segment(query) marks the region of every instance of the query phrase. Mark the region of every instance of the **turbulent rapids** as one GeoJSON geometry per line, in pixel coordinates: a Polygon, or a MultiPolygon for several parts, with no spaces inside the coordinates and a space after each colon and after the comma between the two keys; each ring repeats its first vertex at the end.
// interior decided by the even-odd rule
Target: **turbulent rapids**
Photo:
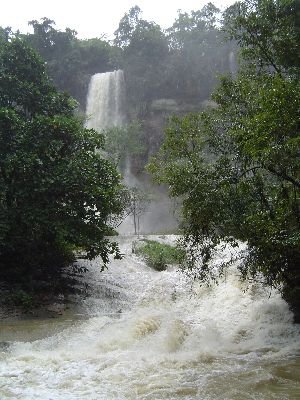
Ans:
{"type": "MultiPolygon", "coordinates": [[[[75,305],[62,319],[50,320],[2,322],[0,334],[0,399],[41,400],[229,400],[295,400],[300,398],[300,359],[299,326],[292,324],[292,315],[287,305],[276,291],[271,292],[257,284],[242,285],[233,266],[226,279],[217,286],[203,287],[192,281],[173,266],[162,272],[151,270],[140,257],[132,253],[132,237],[118,238],[124,258],[119,261],[112,261],[107,271],[100,273],[99,260],[83,264],[89,269],[82,283],[89,288],[85,299],[75,298],[75,305]]],[[[100,131],[108,127],[121,126],[126,122],[124,86],[124,80],[122,70],[94,75],[91,80],[87,102],[87,126],[100,131]]],[[[157,216],[165,225],[165,218],[160,218],[157,205],[154,214],[149,214],[157,229],[158,224],[153,216],[157,216]]],[[[156,240],[172,242],[176,237],[168,236],[156,240]]],[[[220,260],[227,255],[220,254],[220,260]]],[[[130,231],[126,225],[126,234],[130,231]]]]}
{"type": "MultiPolygon", "coordinates": [[[[100,273],[97,260],[88,264],[89,270],[86,279],[93,291],[77,308],[77,313],[88,315],[86,320],[74,320],[65,329],[60,325],[37,340],[12,341],[2,336],[7,342],[1,353],[0,376],[0,399],[85,400],[139,399],[143,400],[166,399],[240,400],[249,399],[298,399],[300,393],[299,326],[292,324],[292,317],[287,305],[275,291],[271,292],[253,283],[247,289],[238,281],[234,268],[229,274],[226,280],[217,286],[202,287],[192,282],[173,266],[163,272],[153,271],[145,265],[142,259],[132,253],[132,237],[119,239],[122,253],[126,256],[120,261],[113,261],[106,272],[100,273]]],[[[157,238],[158,240],[173,241],[173,237],[157,238]]]]}

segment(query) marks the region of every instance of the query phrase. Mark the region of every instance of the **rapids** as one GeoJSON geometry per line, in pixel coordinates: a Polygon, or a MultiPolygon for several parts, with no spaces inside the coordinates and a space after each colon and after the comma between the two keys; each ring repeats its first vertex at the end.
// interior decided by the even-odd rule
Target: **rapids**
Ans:
{"type": "MultiPolygon", "coordinates": [[[[233,267],[225,281],[216,286],[202,287],[188,279],[173,266],[163,272],[157,272],[148,268],[140,257],[132,254],[132,237],[119,238],[122,253],[126,256],[121,260],[112,262],[107,271],[100,273],[97,260],[88,263],[89,270],[85,278],[92,291],[79,305],[70,320],[41,321],[44,327],[48,324],[49,330],[42,329],[40,338],[26,334],[22,340],[24,321],[20,321],[18,341],[8,337],[7,323],[1,322],[0,340],[7,341],[0,350],[0,399],[45,400],[134,400],[175,399],[220,400],[275,399],[280,400],[300,398],[300,387],[299,326],[292,324],[292,316],[286,304],[277,292],[264,289],[257,284],[250,284],[247,290],[238,280],[233,267]],[[86,320],[78,319],[78,314],[85,314],[86,320]]],[[[163,241],[173,241],[174,237],[157,238],[163,241]]],[[[13,329],[19,330],[17,322],[13,329]]]]}

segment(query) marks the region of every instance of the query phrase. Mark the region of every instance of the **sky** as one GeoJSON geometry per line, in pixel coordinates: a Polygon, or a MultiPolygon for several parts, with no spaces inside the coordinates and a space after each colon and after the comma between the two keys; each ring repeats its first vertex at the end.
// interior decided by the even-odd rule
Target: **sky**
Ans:
{"type": "MultiPolygon", "coordinates": [[[[79,38],[101,37],[105,33],[108,39],[113,38],[113,33],[118,27],[118,23],[125,13],[133,6],[138,5],[143,12],[142,17],[147,20],[157,22],[163,29],[171,26],[175,19],[179,9],[188,12],[201,9],[210,0],[98,0],[18,0],[8,0],[1,5],[0,20],[0,26],[5,27],[10,26],[15,32],[18,28],[23,34],[32,30],[28,26],[28,21],[33,20],[38,20],[43,17],[47,17],[56,22],[56,29],[64,30],[67,27],[76,30],[79,38]]],[[[233,0],[211,0],[218,7],[223,9],[234,2],[233,0]]]]}

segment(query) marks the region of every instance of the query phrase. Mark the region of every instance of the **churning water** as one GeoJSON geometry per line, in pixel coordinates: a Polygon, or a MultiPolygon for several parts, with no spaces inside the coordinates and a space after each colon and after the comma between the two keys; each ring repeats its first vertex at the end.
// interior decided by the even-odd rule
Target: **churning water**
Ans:
{"type": "Polygon", "coordinates": [[[271,292],[253,284],[247,290],[238,280],[233,267],[225,281],[216,286],[202,287],[190,281],[173,267],[163,272],[157,272],[148,268],[140,258],[131,252],[133,238],[120,239],[121,249],[125,256],[123,260],[112,262],[108,270],[101,274],[96,261],[90,263],[86,279],[93,289],[92,294],[81,303],[79,311],[90,317],[84,321],[74,321],[72,325],[64,328],[59,323],[57,331],[49,330],[48,336],[38,340],[10,342],[1,354],[0,375],[0,399],[45,400],[122,400],[187,399],[220,400],[275,399],[280,400],[300,398],[299,326],[292,324],[292,316],[286,304],[275,291],[271,292]]]}

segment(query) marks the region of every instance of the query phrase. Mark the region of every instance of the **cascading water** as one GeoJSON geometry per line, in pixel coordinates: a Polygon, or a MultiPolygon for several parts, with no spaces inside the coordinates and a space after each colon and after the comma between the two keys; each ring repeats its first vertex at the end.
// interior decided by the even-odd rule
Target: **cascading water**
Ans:
{"type": "MultiPolygon", "coordinates": [[[[85,321],[74,321],[72,326],[53,334],[46,333],[43,339],[32,341],[13,341],[14,331],[1,330],[2,340],[10,341],[0,355],[0,400],[16,399],[33,400],[203,400],[297,400],[300,393],[300,375],[299,338],[299,326],[292,324],[292,316],[287,305],[276,291],[269,291],[256,284],[249,284],[248,290],[237,278],[236,271],[233,267],[224,282],[210,287],[200,287],[172,267],[162,272],[152,270],[137,256],[131,253],[132,237],[118,239],[125,259],[111,263],[108,271],[100,273],[96,260],[87,264],[90,270],[85,278],[93,289],[92,294],[84,300],[78,311],[90,317],[85,321]]],[[[156,240],[172,242],[173,237],[149,237],[156,240]]],[[[222,253],[216,263],[224,258],[222,253]]]]}
{"type": "MultiPolygon", "coordinates": [[[[87,117],[86,128],[95,128],[98,132],[114,126],[123,126],[126,122],[126,100],[124,75],[122,70],[118,70],[112,72],[100,73],[93,75],[90,82],[88,92],[86,113],[87,117]]],[[[167,196],[163,193],[156,193],[156,197],[155,202],[152,202],[146,214],[141,217],[141,231],[145,232],[162,231],[174,228],[177,224],[172,213],[171,205],[167,196]]],[[[134,175],[131,170],[131,164],[129,156],[126,161],[126,169],[122,171],[124,180],[128,187],[138,187],[144,189],[144,182],[140,182],[134,175]]],[[[118,229],[121,234],[129,234],[134,233],[134,226],[132,216],[128,216],[118,229]]]]}
{"type": "MultiPolygon", "coordinates": [[[[81,263],[89,270],[84,277],[83,286],[88,285],[86,298],[80,301],[69,315],[61,320],[0,322],[0,399],[41,400],[260,400],[295,400],[300,398],[300,357],[299,326],[292,324],[292,314],[278,292],[268,290],[257,284],[242,285],[237,277],[236,265],[231,268],[226,279],[218,284],[203,288],[172,267],[162,272],[155,271],[146,266],[142,259],[132,253],[132,237],[118,238],[123,259],[112,261],[107,271],[101,273],[98,260],[81,263]],[[82,314],[87,320],[78,320],[82,314]]],[[[125,122],[122,110],[122,71],[94,75],[90,84],[87,112],[91,117],[86,124],[98,130],[125,122]]],[[[173,242],[175,237],[147,237],[160,241],[173,242]]],[[[229,255],[223,253],[215,260],[216,264],[229,255]]]]}
{"type": "Polygon", "coordinates": [[[228,58],[229,60],[229,70],[232,75],[235,76],[237,72],[237,64],[235,55],[233,51],[232,50],[229,54],[228,58]]]}
{"type": "Polygon", "coordinates": [[[87,99],[87,106],[86,110],[87,120],[86,126],[89,128],[93,128],[99,131],[115,126],[122,126],[126,121],[124,106],[125,106],[125,88],[123,70],[118,70],[112,72],[100,73],[93,75],[90,82],[87,99]]]}
{"type": "MultiPolygon", "coordinates": [[[[116,126],[120,127],[126,123],[125,102],[125,88],[124,75],[122,70],[117,70],[117,71],[102,73],[98,73],[92,76],[89,86],[86,111],[87,120],[86,125],[87,128],[92,128],[100,132],[103,130],[116,126]]],[[[131,172],[131,166],[128,158],[126,164],[126,169],[123,174],[124,181],[129,186],[135,186],[140,183],[134,177],[131,172]]],[[[122,224],[120,230],[129,232],[133,225],[131,216],[128,216],[126,220],[122,224]]]]}

